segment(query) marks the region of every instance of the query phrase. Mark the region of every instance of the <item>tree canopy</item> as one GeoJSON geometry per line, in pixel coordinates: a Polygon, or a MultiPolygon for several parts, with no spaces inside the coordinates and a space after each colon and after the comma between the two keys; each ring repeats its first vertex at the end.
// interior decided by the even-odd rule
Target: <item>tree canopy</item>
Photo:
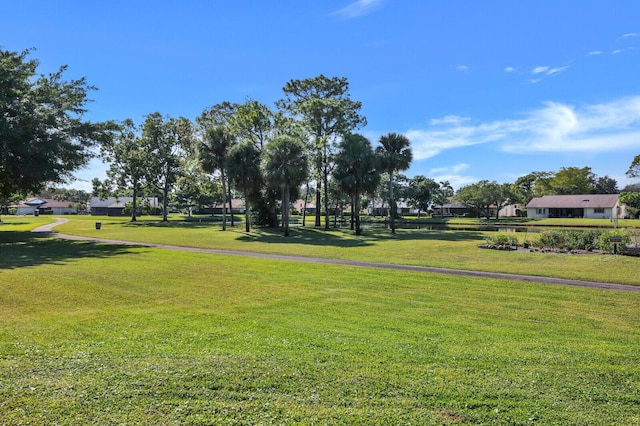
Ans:
{"type": "Polygon", "coordinates": [[[72,179],[72,172],[86,165],[93,154],[91,148],[97,143],[108,140],[116,126],[112,122],[94,123],[83,119],[88,101],[87,93],[96,88],[87,84],[85,78],[67,81],[62,78],[67,66],[62,66],[57,72],[47,75],[37,74],[38,60],[28,58],[30,49],[19,53],[0,49],[0,197],[7,197],[13,193],[36,193],[49,183],[63,183],[72,179]]]}

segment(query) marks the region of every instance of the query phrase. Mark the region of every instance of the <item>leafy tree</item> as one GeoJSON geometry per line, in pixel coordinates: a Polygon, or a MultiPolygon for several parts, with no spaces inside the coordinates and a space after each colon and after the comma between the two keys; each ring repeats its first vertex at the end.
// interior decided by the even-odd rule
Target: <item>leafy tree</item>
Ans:
{"type": "Polygon", "coordinates": [[[629,168],[626,173],[626,174],[629,178],[633,178],[640,177],[640,154],[635,156],[629,168]]]}
{"type": "Polygon", "coordinates": [[[461,187],[456,194],[456,198],[463,203],[473,207],[478,210],[478,215],[484,213],[488,220],[490,216],[490,210],[491,206],[496,206],[496,219],[498,219],[500,209],[510,202],[511,184],[499,184],[494,181],[482,180],[477,183],[461,187]]]}
{"type": "Polygon", "coordinates": [[[92,185],[92,189],[91,196],[95,197],[99,197],[101,199],[105,199],[112,195],[111,182],[107,179],[101,181],[98,177],[92,179],[91,183],[92,185]]]}
{"type": "Polygon", "coordinates": [[[138,195],[143,195],[143,189],[145,182],[147,155],[143,146],[141,138],[137,135],[138,129],[134,124],[132,120],[128,119],[121,124],[119,131],[110,143],[103,144],[102,149],[102,155],[104,159],[110,166],[107,172],[110,181],[114,183],[122,190],[130,190],[133,196],[131,212],[131,221],[135,222],[138,209],[137,200],[138,195]]]}
{"type": "Polygon", "coordinates": [[[580,168],[576,167],[562,167],[551,180],[550,184],[554,194],[559,195],[588,194],[592,192],[594,187],[595,176],[592,172],[590,167],[584,167],[580,168]]]}
{"type": "Polygon", "coordinates": [[[410,180],[407,192],[407,200],[410,206],[418,210],[418,217],[420,217],[420,211],[428,211],[438,190],[440,185],[434,180],[421,175],[417,175],[410,180]]]}
{"type": "Polygon", "coordinates": [[[320,216],[321,193],[324,189],[325,230],[329,228],[328,193],[328,184],[329,176],[332,170],[332,154],[335,150],[335,143],[341,135],[347,134],[359,127],[366,125],[366,118],[360,115],[361,103],[351,100],[349,93],[349,85],[347,79],[338,77],[328,78],[323,75],[302,80],[291,80],[284,87],[285,98],[277,101],[276,105],[283,110],[300,119],[313,138],[313,161],[317,179],[316,188],[316,226],[321,226],[320,216]]]}
{"type": "Polygon", "coordinates": [[[513,202],[525,205],[529,203],[535,196],[535,190],[534,190],[536,182],[540,176],[540,172],[533,172],[526,175],[520,177],[513,183],[511,188],[512,200],[513,202]]]}
{"type": "Polygon", "coordinates": [[[617,180],[606,175],[605,176],[596,178],[594,184],[593,193],[598,194],[615,194],[619,193],[618,185],[617,180]]]}
{"type": "Polygon", "coordinates": [[[372,192],[377,186],[380,180],[380,175],[376,166],[376,156],[368,139],[361,135],[357,134],[349,134],[344,137],[339,146],[339,150],[336,156],[335,161],[336,166],[334,172],[334,177],[338,183],[338,187],[348,194],[351,198],[352,202],[352,216],[355,220],[355,231],[356,235],[361,235],[360,218],[360,210],[361,194],[367,192],[372,192]]]}
{"type": "Polygon", "coordinates": [[[26,50],[20,53],[0,49],[0,197],[7,198],[16,193],[38,193],[46,183],[64,183],[72,178],[72,172],[86,165],[92,154],[91,149],[95,144],[108,141],[116,125],[110,122],[93,123],[82,118],[86,112],[87,92],[96,88],[87,84],[85,78],[67,81],[62,78],[67,66],[47,76],[37,73],[38,61],[28,57],[32,50],[26,50]]]}
{"type": "Polygon", "coordinates": [[[222,225],[222,231],[226,230],[226,212],[227,182],[225,173],[228,162],[229,151],[232,142],[230,136],[223,127],[206,128],[204,136],[199,142],[197,151],[202,170],[212,175],[216,171],[220,171],[220,177],[222,189],[223,220],[222,225]]]}
{"type": "Polygon", "coordinates": [[[391,232],[395,234],[395,215],[397,211],[395,204],[393,189],[393,177],[395,172],[408,169],[412,160],[412,153],[409,140],[406,136],[395,133],[391,133],[381,136],[379,141],[380,145],[377,147],[375,152],[379,159],[381,169],[387,173],[389,177],[388,196],[390,211],[390,222],[391,232]]]}
{"type": "Polygon", "coordinates": [[[626,204],[628,208],[629,212],[633,217],[637,217],[637,215],[640,210],[640,192],[621,192],[619,198],[619,202],[622,204],[626,204]]]}
{"type": "Polygon", "coordinates": [[[260,151],[251,142],[247,141],[235,145],[230,149],[227,167],[230,180],[234,185],[236,189],[242,193],[245,203],[245,228],[246,232],[250,232],[250,202],[253,195],[258,192],[262,181],[260,166],[260,151]]]}
{"type": "Polygon", "coordinates": [[[290,196],[292,192],[306,180],[308,172],[308,160],[303,142],[286,135],[282,135],[275,138],[266,145],[265,152],[265,173],[267,181],[273,185],[280,187],[282,195],[282,220],[284,236],[289,236],[289,216],[290,196]]]}
{"type": "Polygon", "coordinates": [[[221,200],[222,196],[220,186],[215,182],[209,179],[196,162],[190,161],[185,165],[183,174],[178,180],[173,194],[173,198],[179,207],[187,210],[189,216],[191,216],[192,210],[201,206],[214,204],[217,201],[221,200]]]}
{"type": "Polygon", "coordinates": [[[262,104],[254,100],[247,100],[244,104],[236,105],[235,110],[230,120],[230,125],[233,132],[239,140],[251,142],[261,153],[264,149],[264,146],[273,138],[275,130],[275,118],[274,114],[267,105],[262,104]]]}
{"type": "Polygon", "coordinates": [[[444,204],[448,203],[450,199],[454,196],[454,190],[448,180],[443,181],[439,182],[439,187],[435,191],[433,196],[433,200],[434,204],[440,206],[441,217],[445,216],[444,215],[444,204]]]}
{"type": "Polygon", "coordinates": [[[163,221],[168,221],[168,203],[170,194],[182,172],[182,161],[192,142],[193,131],[191,123],[188,119],[182,117],[177,119],[169,117],[164,117],[156,111],[146,117],[142,130],[141,147],[146,154],[145,165],[145,178],[148,183],[162,194],[163,202],[163,221]]]}
{"type": "MultiPolygon", "coordinates": [[[[223,131],[226,139],[225,144],[227,150],[237,142],[237,137],[236,133],[237,129],[236,116],[239,105],[225,101],[224,102],[214,105],[204,110],[196,120],[199,130],[201,142],[208,144],[212,141],[207,141],[211,136],[211,132],[223,131]]],[[[220,170],[222,180],[226,180],[223,185],[223,189],[226,189],[223,202],[223,230],[226,230],[226,220],[225,207],[227,199],[231,220],[231,226],[234,227],[234,216],[232,206],[232,201],[231,186],[222,169],[216,167],[209,173],[212,173],[216,170],[220,170]]],[[[228,156],[228,151],[224,151],[224,156],[228,156]]]]}

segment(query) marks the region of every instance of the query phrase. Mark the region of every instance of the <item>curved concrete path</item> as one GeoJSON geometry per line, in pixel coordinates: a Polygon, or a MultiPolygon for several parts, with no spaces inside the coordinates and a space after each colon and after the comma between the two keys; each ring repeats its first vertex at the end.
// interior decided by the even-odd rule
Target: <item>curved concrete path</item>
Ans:
{"type": "Polygon", "coordinates": [[[390,264],[322,258],[272,254],[214,249],[187,247],[162,244],[145,243],[61,234],[53,231],[54,227],[69,220],[62,218],[57,218],[55,222],[35,228],[31,232],[40,233],[50,233],[58,238],[75,241],[87,241],[121,245],[156,248],[194,252],[280,260],[352,266],[385,269],[443,274],[511,280],[592,288],[640,292],[640,286],[566,279],[550,277],[477,271],[408,265],[390,264]]]}

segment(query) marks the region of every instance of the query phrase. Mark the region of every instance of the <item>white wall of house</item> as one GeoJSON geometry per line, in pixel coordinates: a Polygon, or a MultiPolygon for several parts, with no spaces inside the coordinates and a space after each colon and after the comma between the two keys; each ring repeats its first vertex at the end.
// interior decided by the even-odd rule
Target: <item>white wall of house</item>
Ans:
{"type": "Polygon", "coordinates": [[[23,206],[18,206],[16,209],[16,214],[19,215],[33,215],[35,212],[36,206],[29,206],[25,205],[23,206]]]}
{"type": "MultiPolygon", "coordinates": [[[[583,208],[584,218],[601,219],[623,218],[626,213],[625,205],[617,206],[613,208],[583,208]],[[617,210],[617,216],[615,213],[617,210]]],[[[549,208],[527,208],[527,217],[540,219],[541,218],[549,218],[549,208]]]]}

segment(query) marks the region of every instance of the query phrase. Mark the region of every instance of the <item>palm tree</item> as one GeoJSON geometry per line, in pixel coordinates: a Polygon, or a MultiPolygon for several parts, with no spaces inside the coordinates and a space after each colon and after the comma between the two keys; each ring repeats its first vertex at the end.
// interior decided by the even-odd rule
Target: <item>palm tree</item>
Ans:
{"type": "Polygon", "coordinates": [[[267,181],[274,186],[279,186],[282,192],[282,219],[284,236],[289,236],[289,208],[291,192],[296,189],[306,180],[308,173],[308,159],[305,150],[304,144],[298,140],[286,135],[277,137],[267,144],[265,151],[266,155],[265,170],[267,181]]]}
{"type": "Polygon", "coordinates": [[[228,152],[231,145],[231,138],[225,130],[221,127],[207,128],[204,135],[204,139],[199,143],[198,150],[200,163],[203,170],[208,173],[213,173],[218,169],[221,175],[222,191],[222,208],[223,218],[222,231],[226,230],[226,197],[227,193],[226,186],[226,179],[225,172],[228,160],[228,152]]]}
{"type": "Polygon", "coordinates": [[[352,198],[352,219],[355,215],[355,231],[356,235],[361,235],[360,218],[360,201],[362,193],[373,191],[378,185],[380,181],[380,175],[376,167],[376,157],[368,139],[361,135],[355,134],[351,134],[345,136],[339,146],[339,150],[335,159],[335,163],[334,178],[336,179],[341,190],[345,191],[352,198]]]}
{"type": "Polygon", "coordinates": [[[227,168],[229,177],[238,191],[242,192],[245,204],[245,228],[246,232],[250,232],[250,203],[251,195],[259,190],[262,181],[260,167],[260,150],[249,141],[247,141],[236,145],[230,149],[227,168]]]}
{"type": "Polygon", "coordinates": [[[389,174],[389,182],[388,195],[390,223],[391,232],[395,234],[395,216],[397,213],[393,196],[393,176],[396,171],[402,171],[408,169],[412,159],[412,152],[410,148],[410,141],[406,136],[395,133],[391,133],[381,136],[379,141],[380,145],[376,149],[376,154],[378,155],[381,169],[389,174]]]}

